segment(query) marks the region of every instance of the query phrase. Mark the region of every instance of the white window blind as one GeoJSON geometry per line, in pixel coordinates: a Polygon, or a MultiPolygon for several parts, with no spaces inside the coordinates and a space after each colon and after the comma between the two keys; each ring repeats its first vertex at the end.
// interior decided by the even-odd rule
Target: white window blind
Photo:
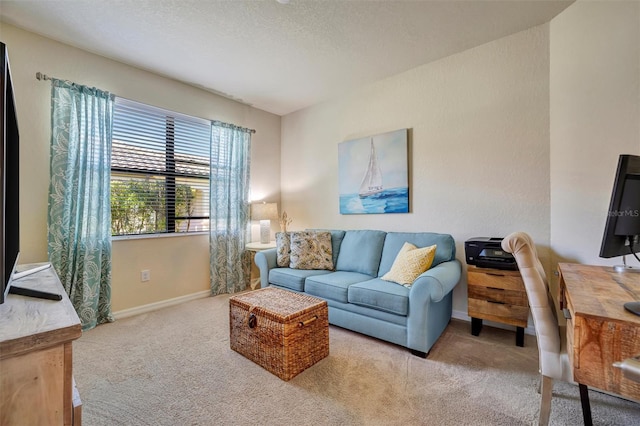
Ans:
{"type": "Polygon", "coordinates": [[[154,107],[137,102],[117,97],[114,106],[111,176],[112,235],[205,231],[209,229],[209,165],[211,130],[210,121],[154,107]]]}

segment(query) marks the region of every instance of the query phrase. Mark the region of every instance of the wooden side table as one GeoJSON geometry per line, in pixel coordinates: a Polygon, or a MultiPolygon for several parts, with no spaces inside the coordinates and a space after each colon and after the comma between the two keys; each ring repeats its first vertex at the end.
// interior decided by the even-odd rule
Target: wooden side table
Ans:
{"type": "Polygon", "coordinates": [[[248,260],[250,263],[250,281],[249,285],[252,290],[260,288],[260,273],[254,261],[255,253],[260,251],[269,249],[276,248],[276,241],[271,241],[265,244],[258,242],[254,242],[246,244],[245,248],[249,254],[248,260]]]}
{"type": "Polygon", "coordinates": [[[471,331],[474,336],[478,336],[482,328],[483,319],[509,325],[516,326],[516,345],[522,347],[524,343],[524,329],[528,324],[529,309],[528,300],[523,281],[518,271],[503,270],[488,268],[479,268],[470,264],[467,268],[468,278],[468,313],[472,321],[471,331]]]}

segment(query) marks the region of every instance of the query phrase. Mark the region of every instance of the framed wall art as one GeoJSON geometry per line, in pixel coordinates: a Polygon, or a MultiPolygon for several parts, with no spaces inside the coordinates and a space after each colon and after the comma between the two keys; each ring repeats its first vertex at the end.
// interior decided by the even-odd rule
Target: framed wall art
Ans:
{"type": "Polygon", "coordinates": [[[339,159],[339,201],[341,214],[364,214],[409,213],[408,156],[408,129],[401,129],[395,131],[343,142],[338,145],[339,159]]]}

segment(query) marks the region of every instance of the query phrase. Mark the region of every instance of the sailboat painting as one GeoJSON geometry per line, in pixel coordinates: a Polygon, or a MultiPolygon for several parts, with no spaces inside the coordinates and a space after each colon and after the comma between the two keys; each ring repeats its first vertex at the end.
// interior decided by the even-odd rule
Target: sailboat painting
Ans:
{"type": "Polygon", "coordinates": [[[386,133],[343,142],[338,145],[339,155],[339,180],[340,214],[362,214],[409,213],[409,190],[408,183],[407,128],[386,133]]]}

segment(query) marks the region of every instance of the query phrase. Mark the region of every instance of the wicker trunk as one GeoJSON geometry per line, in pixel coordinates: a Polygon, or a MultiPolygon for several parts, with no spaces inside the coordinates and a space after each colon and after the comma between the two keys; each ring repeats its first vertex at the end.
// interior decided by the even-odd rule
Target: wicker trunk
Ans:
{"type": "Polygon", "coordinates": [[[326,301],[314,297],[271,287],[230,297],[230,344],[231,348],[287,382],[291,378],[329,355],[328,309],[326,301]]]}

